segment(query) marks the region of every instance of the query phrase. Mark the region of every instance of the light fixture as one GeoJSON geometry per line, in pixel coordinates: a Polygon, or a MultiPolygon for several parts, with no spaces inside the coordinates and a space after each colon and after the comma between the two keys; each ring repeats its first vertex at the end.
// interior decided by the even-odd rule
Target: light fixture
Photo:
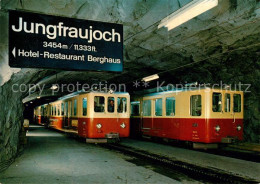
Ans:
{"type": "Polygon", "coordinates": [[[158,29],[162,27],[167,27],[168,29],[168,31],[182,24],[199,15],[209,10],[218,5],[218,0],[193,0],[193,1],[189,3],[183,7],[179,9],[165,18],[161,20],[160,24],[158,25],[158,29]]]}
{"type": "Polygon", "coordinates": [[[239,131],[243,128],[239,125],[237,127],[238,132],[239,131]]]}
{"type": "Polygon", "coordinates": [[[124,122],[120,125],[121,128],[125,128],[126,126],[124,122]]]}
{"type": "Polygon", "coordinates": [[[37,99],[40,99],[42,97],[38,96],[37,99]]]}
{"type": "Polygon", "coordinates": [[[218,125],[217,126],[216,124],[215,129],[218,133],[220,130],[220,126],[218,125]]]}
{"type": "Polygon", "coordinates": [[[52,86],[50,89],[54,90],[58,88],[59,87],[55,84],[53,85],[52,86]]]}
{"type": "Polygon", "coordinates": [[[58,88],[57,81],[57,74],[56,72],[56,77],[55,78],[56,84],[52,84],[52,87],[50,89],[54,90],[58,88]]]}
{"type": "Polygon", "coordinates": [[[31,101],[30,103],[32,104],[34,102],[31,101]]]}
{"type": "Polygon", "coordinates": [[[113,94],[114,92],[114,90],[113,89],[109,89],[108,93],[113,94]]]}
{"type": "Polygon", "coordinates": [[[102,127],[102,124],[100,123],[95,126],[99,129],[102,127]]]}
{"type": "Polygon", "coordinates": [[[148,76],[143,78],[142,80],[146,82],[147,82],[158,79],[159,77],[159,75],[157,74],[153,74],[155,75],[148,76]]]}

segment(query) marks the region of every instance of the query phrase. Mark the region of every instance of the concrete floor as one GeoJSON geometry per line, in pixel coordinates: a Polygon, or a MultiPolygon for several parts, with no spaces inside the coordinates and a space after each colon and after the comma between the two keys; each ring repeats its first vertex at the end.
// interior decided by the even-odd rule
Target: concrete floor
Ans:
{"type": "Polygon", "coordinates": [[[64,134],[48,130],[42,127],[35,126],[27,133],[28,139],[28,145],[23,154],[6,170],[0,174],[0,184],[17,183],[45,183],[97,183],[160,183],[180,183],[178,181],[155,172],[151,169],[136,165],[127,161],[129,157],[123,155],[115,152],[110,151],[93,144],[87,144],[72,138],[66,137],[64,134]]]}

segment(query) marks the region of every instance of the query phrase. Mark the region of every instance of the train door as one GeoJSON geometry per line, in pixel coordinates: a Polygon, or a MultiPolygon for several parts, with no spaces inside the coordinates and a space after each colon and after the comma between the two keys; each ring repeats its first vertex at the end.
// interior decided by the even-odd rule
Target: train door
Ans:
{"type": "Polygon", "coordinates": [[[44,116],[42,122],[44,125],[47,123],[47,105],[44,105],[43,110],[44,108],[43,112],[44,110],[43,114],[44,116]]]}
{"type": "MultiPolygon", "coordinates": [[[[125,97],[117,97],[117,122],[120,124],[121,128],[125,128],[126,126],[129,126],[129,113],[127,113],[131,110],[129,108],[128,110],[129,104],[128,105],[129,101],[129,98],[125,97]]],[[[127,127],[128,128],[130,127],[127,127]]]]}
{"type": "Polygon", "coordinates": [[[65,111],[64,102],[62,102],[61,105],[61,110],[62,124],[62,128],[66,127],[65,126],[65,111]]]}
{"type": "Polygon", "coordinates": [[[224,112],[229,118],[234,123],[235,122],[239,112],[240,114],[241,112],[242,105],[241,94],[236,94],[235,92],[232,96],[232,94],[228,92],[224,94],[224,112]]]}
{"type": "Polygon", "coordinates": [[[161,98],[157,98],[153,100],[154,108],[153,114],[152,127],[154,131],[155,134],[157,134],[160,129],[161,131],[163,124],[162,120],[163,112],[163,99],[161,98]]]}
{"type": "Polygon", "coordinates": [[[140,137],[141,135],[141,125],[140,108],[140,101],[132,101],[131,104],[131,115],[130,132],[130,136],[133,137],[140,137]]]}
{"type": "Polygon", "coordinates": [[[232,114],[233,116],[233,123],[235,123],[237,118],[238,114],[242,112],[242,101],[241,94],[238,94],[234,93],[233,96],[233,100],[232,98],[233,102],[232,104],[233,108],[232,114]]]}
{"type": "Polygon", "coordinates": [[[41,119],[40,124],[43,124],[44,122],[44,106],[42,104],[41,109],[41,119]]]}
{"type": "Polygon", "coordinates": [[[233,119],[233,114],[231,108],[231,94],[229,93],[225,93],[224,96],[224,113],[226,114],[231,118],[232,117],[233,119]]]}
{"type": "Polygon", "coordinates": [[[69,127],[69,102],[67,101],[66,100],[65,105],[64,120],[64,127],[67,128],[69,127]]]}
{"type": "Polygon", "coordinates": [[[142,124],[142,128],[145,135],[145,132],[150,132],[150,130],[152,127],[152,120],[153,122],[152,113],[152,100],[150,99],[146,100],[143,100],[142,107],[142,112],[141,116],[142,124]]]}
{"type": "Polygon", "coordinates": [[[126,112],[130,109],[127,109],[127,104],[128,106],[127,102],[127,98],[125,97],[118,97],[117,100],[117,112],[119,116],[117,117],[124,117],[124,113],[128,113],[126,112]]]}

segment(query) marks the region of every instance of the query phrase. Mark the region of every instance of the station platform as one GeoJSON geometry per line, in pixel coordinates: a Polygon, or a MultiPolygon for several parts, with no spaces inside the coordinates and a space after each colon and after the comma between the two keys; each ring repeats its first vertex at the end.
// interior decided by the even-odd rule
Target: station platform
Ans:
{"type": "Polygon", "coordinates": [[[27,146],[22,154],[4,171],[0,173],[0,184],[18,183],[21,184],[33,184],[37,183],[48,184],[62,184],[67,183],[71,184],[100,183],[114,184],[129,183],[137,184],[148,183],[172,183],[183,183],[173,179],[153,171],[153,170],[138,166],[128,161],[129,157],[108,150],[94,144],[88,144],[69,137],[62,133],[50,130],[40,126],[30,126],[28,133],[27,131],[28,142],[27,146]]]}
{"type": "Polygon", "coordinates": [[[211,154],[183,148],[174,147],[169,145],[165,145],[157,143],[130,139],[124,139],[119,143],[125,146],[132,147],[132,148],[165,157],[169,158],[169,159],[183,162],[198,166],[215,170],[220,171],[245,178],[251,179],[260,182],[260,163],[256,162],[242,160],[228,157],[211,154]]]}

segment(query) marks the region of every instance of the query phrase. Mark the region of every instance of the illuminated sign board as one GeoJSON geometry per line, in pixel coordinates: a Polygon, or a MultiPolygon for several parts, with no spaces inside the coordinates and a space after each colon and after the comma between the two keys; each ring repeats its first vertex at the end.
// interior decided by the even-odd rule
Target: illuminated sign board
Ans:
{"type": "Polygon", "coordinates": [[[47,68],[71,70],[88,70],[109,71],[122,72],[123,68],[123,26],[119,24],[108,23],[85,20],[60,17],[24,12],[10,10],[9,13],[9,64],[11,67],[26,68],[47,68]]]}

